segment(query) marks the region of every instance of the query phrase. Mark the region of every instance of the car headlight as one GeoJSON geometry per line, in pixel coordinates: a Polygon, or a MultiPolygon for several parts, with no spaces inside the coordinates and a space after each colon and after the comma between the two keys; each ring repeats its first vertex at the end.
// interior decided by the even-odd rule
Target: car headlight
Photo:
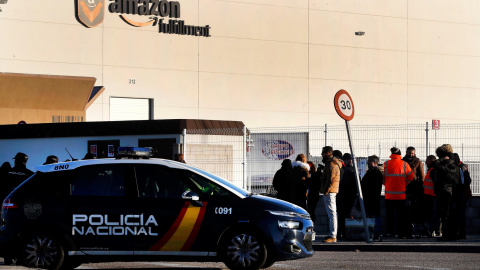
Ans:
{"type": "Polygon", "coordinates": [[[299,217],[303,219],[309,220],[310,218],[311,217],[307,214],[301,214],[294,212],[276,211],[267,211],[271,214],[279,216],[290,217],[299,217]]]}
{"type": "Polygon", "coordinates": [[[300,222],[296,221],[280,221],[279,219],[278,223],[279,227],[283,229],[299,229],[300,227],[300,222]]]}

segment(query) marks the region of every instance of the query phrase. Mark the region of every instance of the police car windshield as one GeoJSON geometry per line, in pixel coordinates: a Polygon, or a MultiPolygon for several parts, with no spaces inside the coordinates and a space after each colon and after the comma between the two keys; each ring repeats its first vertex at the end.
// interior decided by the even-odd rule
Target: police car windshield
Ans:
{"type": "Polygon", "coordinates": [[[189,168],[197,172],[217,181],[231,189],[235,190],[235,191],[244,196],[249,196],[250,193],[247,191],[233,184],[228,181],[217,176],[202,170],[191,166],[189,166],[189,168]]]}

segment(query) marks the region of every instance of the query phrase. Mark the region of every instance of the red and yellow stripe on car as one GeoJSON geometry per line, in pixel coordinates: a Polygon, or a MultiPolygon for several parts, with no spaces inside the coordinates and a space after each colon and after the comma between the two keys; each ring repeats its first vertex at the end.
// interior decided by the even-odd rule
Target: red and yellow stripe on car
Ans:
{"type": "Polygon", "coordinates": [[[203,207],[194,206],[189,202],[185,202],[180,213],[175,221],[166,234],[154,245],[148,250],[153,251],[189,251],[193,243],[196,238],[204,217],[207,203],[203,202],[203,207]]]}

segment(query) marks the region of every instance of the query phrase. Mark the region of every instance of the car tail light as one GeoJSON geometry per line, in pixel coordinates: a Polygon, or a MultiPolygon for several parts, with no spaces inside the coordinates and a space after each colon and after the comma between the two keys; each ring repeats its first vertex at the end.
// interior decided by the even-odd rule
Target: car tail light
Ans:
{"type": "Polygon", "coordinates": [[[2,210],[5,210],[18,208],[18,204],[17,204],[13,201],[10,199],[8,198],[4,200],[2,206],[2,210]]]}

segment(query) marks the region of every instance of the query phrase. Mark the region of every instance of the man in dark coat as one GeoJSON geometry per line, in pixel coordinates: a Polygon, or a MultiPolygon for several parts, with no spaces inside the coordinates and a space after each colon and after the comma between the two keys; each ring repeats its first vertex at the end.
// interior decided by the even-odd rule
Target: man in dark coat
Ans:
{"type": "Polygon", "coordinates": [[[277,194],[277,198],[282,200],[289,201],[289,197],[290,187],[292,179],[292,163],[290,159],[284,159],[281,164],[281,168],[275,173],[273,180],[273,186],[278,193],[277,194]]]}
{"type": "Polygon", "coordinates": [[[416,236],[419,237],[420,233],[419,226],[422,222],[422,208],[420,203],[424,193],[423,187],[423,183],[425,178],[425,174],[422,162],[417,158],[415,153],[416,149],[412,146],[407,148],[406,153],[402,160],[408,163],[412,171],[414,178],[406,187],[407,214],[406,217],[408,220],[406,231],[407,236],[411,236],[413,231],[412,230],[412,226],[416,236]]]}
{"type": "Polygon", "coordinates": [[[345,218],[349,218],[351,211],[356,199],[357,195],[357,189],[355,177],[355,173],[353,165],[353,161],[352,157],[350,153],[345,153],[342,158],[345,165],[345,167],[342,167],[344,174],[340,177],[339,191],[336,197],[337,210],[338,216],[338,234],[339,238],[345,238],[345,218]]]}
{"type": "Polygon", "coordinates": [[[466,239],[466,219],[465,214],[467,201],[470,199],[471,195],[471,188],[470,190],[471,178],[470,173],[465,163],[461,162],[458,154],[454,152],[454,157],[455,163],[459,166],[460,172],[460,182],[457,189],[457,195],[453,197],[457,197],[456,210],[457,208],[456,214],[457,214],[455,219],[458,224],[458,230],[457,239],[466,239]]]}
{"type": "Polygon", "coordinates": [[[380,210],[381,194],[383,182],[383,166],[378,166],[379,160],[378,156],[369,156],[367,160],[368,169],[361,182],[362,193],[363,197],[366,215],[368,217],[375,217],[375,233],[374,238],[378,237],[382,232],[382,223],[380,210]]]}
{"type": "Polygon", "coordinates": [[[442,241],[451,241],[456,239],[457,230],[456,226],[456,222],[454,219],[454,207],[456,200],[454,196],[457,192],[458,185],[460,182],[460,171],[458,166],[455,162],[451,147],[449,148],[444,145],[436,149],[436,154],[440,158],[433,163],[433,176],[435,187],[435,191],[438,211],[442,222],[442,230],[443,236],[437,240],[442,241]]]}

